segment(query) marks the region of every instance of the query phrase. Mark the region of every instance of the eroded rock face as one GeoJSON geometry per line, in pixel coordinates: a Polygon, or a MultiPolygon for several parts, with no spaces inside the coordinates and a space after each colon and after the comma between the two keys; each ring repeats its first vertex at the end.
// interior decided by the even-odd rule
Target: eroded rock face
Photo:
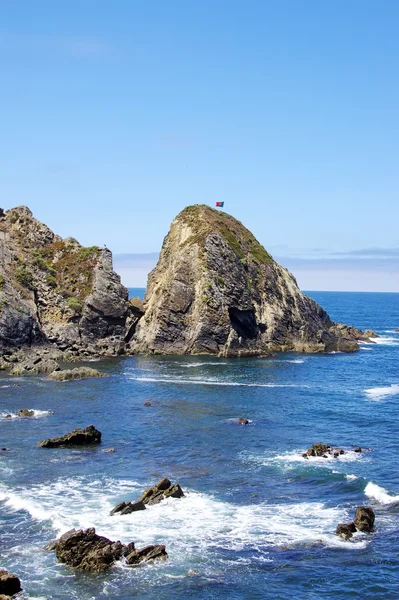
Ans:
{"type": "Polygon", "coordinates": [[[276,262],[241,223],[232,217],[204,205],[189,206],[176,217],[164,242],[158,264],[150,274],[144,304],[145,314],[138,322],[129,346],[132,352],[151,352],[161,354],[218,354],[224,356],[249,356],[266,355],[275,350],[292,350],[309,352],[354,351],[358,349],[357,341],[333,323],[325,311],[313,300],[300,291],[293,276],[276,262]]]}
{"type": "Polygon", "coordinates": [[[184,492],[179,484],[172,484],[168,478],[164,477],[152,487],[146,489],[138,499],[133,502],[130,501],[118,503],[110,513],[110,515],[118,514],[123,515],[129,514],[136,511],[145,510],[147,505],[152,505],[157,504],[167,497],[178,498],[184,497],[184,492]]]}
{"type": "Polygon", "coordinates": [[[374,512],[372,508],[363,506],[358,506],[356,510],[354,521],[354,523],[357,529],[364,532],[368,532],[372,531],[374,525],[375,517],[374,512]]]}
{"type": "Polygon", "coordinates": [[[35,219],[28,208],[21,206],[7,211],[0,218],[0,302],[2,309],[0,313],[0,352],[26,345],[52,343],[64,349],[76,344],[78,348],[85,348],[88,344],[96,346],[99,353],[117,354],[123,351],[126,319],[129,314],[128,292],[112,268],[112,253],[106,248],[93,247],[85,248],[72,238],[63,239],[51,231],[47,226],[35,219]]]}
{"type": "Polygon", "coordinates": [[[63,446],[97,444],[101,442],[101,432],[91,425],[84,429],[78,428],[69,433],[68,433],[63,436],[46,439],[38,442],[38,446],[46,448],[51,448],[63,446]]]}
{"type": "Polygon", "coordinates": [[[62,535],[60,538],[50,545],[49,549],[55,550],[58,561],[81,570],[96,573],[100,573],[105,571],[111,567],[115,562],[126,556],[126,563],[132,565],[158,559],[167,559],[167,554],[164,545],[158,545],[148,546],[141,549],[136,549],[133,541],[126,546],[119,541],[114,542],[102,536],[97,535],[94,528],[90,528],[85,530],[79,530],[73,529],[62,535]]]}

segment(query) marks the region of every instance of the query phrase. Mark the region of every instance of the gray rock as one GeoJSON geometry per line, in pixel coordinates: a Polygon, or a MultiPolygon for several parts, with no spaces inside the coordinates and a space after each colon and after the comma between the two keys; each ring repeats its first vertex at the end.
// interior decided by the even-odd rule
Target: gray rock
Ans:
{"type": "Polygon", "coordinates": [[[34,416],[34,410],[24,409],[22,409],[18,411],[17,416],[20,417],[30,417],[34,416]]]}
{"type": "Polygon", "coordinates": [[[293,276],[276,262],[243,225],[231,216],[217,211],[205,205],[188,206],[176,217],[164,242],[158,263],[149,276],[144,305],[145,312],[136,325],[130,340],[130,351],[161,354],[216,354],[222,356],[267,356],[276,350],[293,350],[307,352],[356,351],[359,347],[356,340],[334,323],[319,305],[300,291],[293,276]]]}
{"type": "Polygon", "coordinates": [[[167,553],[164,545],[150,545],[143,548],[134,551],[126,556],[126,563],[129,565],[135,565],[142,562],[146,562],[154,560],[164,560],[168,558],[168,554],[167,553]]]}
{"type": "Polygon", "coordinates": [[[71,432],[66,434],[63,436],[46,439],[38,442],[38,446],[46,448],[52,448],[61,446],[80,445],[97,444],[101,442],[101,432],[91,425],[84,429],[76,429],[71,432]]]}

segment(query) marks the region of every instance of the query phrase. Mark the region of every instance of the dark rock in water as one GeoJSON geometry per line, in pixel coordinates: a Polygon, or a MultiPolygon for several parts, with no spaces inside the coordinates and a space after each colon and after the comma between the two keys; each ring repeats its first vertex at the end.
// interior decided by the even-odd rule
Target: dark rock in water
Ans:
{"type": "Polygon", "coordinates": [[[239,418],[237,422],[238,422],[238,424],[246,425],[249,424],[249,420],[244,418],[239,418]]]}
{"type": "Polygon", "coordinates": [[[129,565],[134,565],[143,562],[147,562],[151,560],[157,560],[161,559],[164,560],[168,558],[168,554],[167,553],[164,545],[150,545],[143,548],[136,550],[130,554],[126,556],[126,563],[129,565]]]}
{"type": "Polygon", "coordinates": [[[354,523],[357,529],[364,532],[368,532],[372,531],[374,525],[375,517],[374,512],[372,508],[363,506],[358,506],[356,510],[354,521],[354,523]]]}
{"type": "Polygon", "coordinates": [[[331,451],[331,446],[328,445],[320,442],[312,445],[312,447],[306,453],[310,456],[318,456],[320,457],[331,451]]]}
{"type": "Polygon", "coordinates": [[[362,452],[362,448],[361,447],[357,447],[353,450],[355,451],[353,452],[360,453],[362,452]]]}
{"type": "Polygon", "coordinates": [[[334,323],[323,309],[313,300],[301,292],[294,277],[285,268],[281,267],[247,229],[236,218],[203,205],[187,206],[175,219],[165,239],[157,266],[150,274],[143,306],[144,314],[137,323],[133,334],[129,337],[130,351],[163,354],[215,354],[221,356],[271,356],[273,351],[329,352],[338,351],[352,352],[359,349],[354,332],[334,323]]]}
{"type": "Polygon", "coordinates": [[[21,585],[20,579],[16,575],[8,573],[7,571],[2,569],[0,572],[0,594],[4,594],[6,596],[12,596],[16,594],[22,590],[21,585]]]}
{"type": "Polygon", "coordinates": [[[87,367],[77,367],[69,370],[61,370],[52,372],[45,380],[57,381],[59,382],[89,378],[96,378],[109,376],[105,373],[103,373],[95,369],[87,367]]]}
{"type": "Polygon", "coordinates": [[[33,356],[20,361],[10,370],[10,374],[18,376],[27,375],[48,374],[54,371],[58,371],[60,368],[58,364],[55,360],[38,357],[36,359],[34,355],[33,356]]]}
{"type": "Polygon", "coordinates": [[[21,409],[20,411],[19,409],[17,416],[20,417],[30,417],[34,416],[34,412],[33,410],[25,409],[21,409]]]}
{"type": "Polygon", "coordinates": [[[309,459],[309,455],[307,453],[303,453],[302,456],[304,459],[309,459]]]}
{"type": "Polygon", "coordinates": [[[7,451],[7,448],[4,447],[0,449],[3,451],[7,451]]]}
{"type": "Polygon", "coordinates": [[[84,429],[78,428],[63,436],[46,439],[38,442],[38,446],[48,448],[70,445],[76,445],[97,444],[101,442],[101,432],[91,425],[84,429]]]}
{"type": "Polygon", "coordinates": [[[3,418],[10,419],[12,418],[12,415],[10,414],[8,414],[3,418]]]}
{"type": "Polygon", "coordinates": [[[127,547],[119,541],[113,542],[102,536],[96,535],[94,527],[86,530],[79,530],[73,529],[62,535],[55,543],[54,547],[58,561],[79,569],[96,573],[100,573],[106,570],[116,561],[122,557],[127,547]]]}
{"type": "Polygon", "coordinates": [[[135,511],[144,510],[147,504],[149,506],[160,503],[164,499],[169,497],[176,498],[184,497],[184,493],[179,484],[172,484],[169,479],[165,477],[152,487],[146,489],[138,499],[134,502],[122,502],[115,506],[109,515],[118,514],[122,515],[129,514],[135,511]]]}
{"type": "Polygon", "coordinates": [[[336,529],[336,534],[344,539],[349,539],[353,537],[353,533],[356,532],[356,528],[354,523],[350,521],[350,523],[343,524],[339,524],[336,529]]]}
{"type": "Polygon", "coordinates": [[[146,407],[151,406],[152,406],[152,405],[150,401],[146,401],[143,405],[144,406],[148,406],[146,407]]]}

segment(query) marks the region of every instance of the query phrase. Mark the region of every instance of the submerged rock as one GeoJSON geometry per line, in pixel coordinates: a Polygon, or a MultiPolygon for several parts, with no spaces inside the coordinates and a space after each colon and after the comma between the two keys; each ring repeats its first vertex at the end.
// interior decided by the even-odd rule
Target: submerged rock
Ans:
{"type": "Polygon", "coordinates": [[[300,291],[294,278],[286,269],[279,265],[247,229],[233,217],[204,205],[188,206],[176,217],[164,242],[158,263],[149,276],[144,305],[144,314],[138,322],[130,343],[130,352],[150,352],[158,354],[215,354],[223,356],[269,356],[273,350],[292,350],[308,352],[354,351],[359,348],[355,337],[333,322],[325,311],[313,300],[300,291]]]}
{"type": "Polygon", "coordinates": [[[96,378],[105,377],[109,375],[92,368],[86,367],[77,367],[69,370],[61,370],[52,372],[46,379],[47,380],[62,382],[66,381],[83,379],[88,378],[96,378]]]}
{"type": "Polygon", "coordinates": [[[0,594],[4,594],[6,596],[12,596],[16,594],[22,590],[21,585],[20,579],[16,575],[8,573],[9,572],[1,568],[0,573],[0,594]]]}
{"type": "Polygon", "coordinates": [[[101,442],[101,432],[91,425],[84,429],[78,428],[69,433],[68,433],[63,436],[46,439],[38,442],[38,446],[46,448],[51,448],[70,445],[78,445],[97,444],[101,442]]]}
{"type": "Polygon", "coordinates": [[[356,510],[354,521],[354,523],[357,529],[364,532],[368,532],[372,531],[374,524],[375,518],[375,514],[372,508],[363,506],[358,506],[356,510]]]}
{"type": "Polygon", "coordinates": [[[152,487],[146,489],[136,501],[132,502],[129,501],[120,503],[114,507],[110,513],[110,515],[118,514],[123,515],[129,514],[133,512],[146,509],[146,505],[150,505],[157,504],[165,498],[171,497],[174,498],[179,498],[184,497],[184,493],[179,484],[172,484],[169,479],[165,477],[152,487]]]}

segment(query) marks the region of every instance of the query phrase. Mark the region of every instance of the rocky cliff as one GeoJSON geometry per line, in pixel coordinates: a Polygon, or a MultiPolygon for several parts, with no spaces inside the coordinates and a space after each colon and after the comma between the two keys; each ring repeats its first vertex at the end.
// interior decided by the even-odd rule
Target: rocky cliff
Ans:
{"type": "Polygon", "coordinates": [[[85,248],[72,238],[63,239],[52,232],[47,226],[35,219],[29,209],[23,206],[8,210],[0,218],[0,351],[5,352],[20,346],[44,343],[54,343],[61,349],[86,349],[90,352],[112,354],[123,351],[126,319],[129,309],[127,289],[121,285],[119,276],[113,271],[111,251],[95,247],[85,248]]]}
{"type": "Polygon", "coordinates": [[[233,217],[204,205],[188,206],[176,217],[164,242],[158,264],[150,274],[144,304],[145,313],[138,323],[130,344],[132,352],[149,352],[163,354],[219,354],[223,356],[246,356],[267,354],[272,351],[291,350],[310,352],[352,351],[359,349],[355,338],[360,337],[362,332],[333,323],[326,312],[314,301],[300,291],[293,276],[275,261],[247,229],[233,217]]]}

